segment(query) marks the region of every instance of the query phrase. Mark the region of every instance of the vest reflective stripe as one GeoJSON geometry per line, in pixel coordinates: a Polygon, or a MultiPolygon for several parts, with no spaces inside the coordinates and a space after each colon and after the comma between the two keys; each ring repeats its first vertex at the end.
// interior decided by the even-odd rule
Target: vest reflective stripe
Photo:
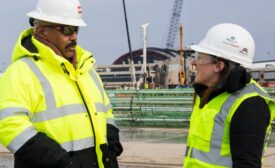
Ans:
{"type": "Polygon", "coordinates": [[[269,131],[266,133],[264,141],[264,146],[262,151],[262,155],[264,155],[266,150],[267,144],[270,138],[270,136],[272,132],[272,127],[270,127],[269,131]]]}
{"type": "Polygon", "coordinates": [[[74,104],[70,105],[66,105],[59,108],[49,109],[45,111],[41,112],[36,112],[30,120],[33,122],[37,122],[46,121],[53,119],[54,119],[66,116],[74,114],[85,113],[86,113],[86,109],[84,105],[85,104],[74,104]]]}
{"type": "Polygon", "coordinates": [[[95,103],[95,105],[97,112],[108,112],[110,110],[112,106],[109,104],[106,106],[104,104],[100,103],[95,103]]]}
{"type": "Polygon", "coordinates": [[[100,103],[95,103],[96,111],[99,112],[106,112],[106,106],[105,108],[104,104],[100,103]]]}
{"type": "Polygon", "coordinates": [[[29,58],[23,57],[21,60],[23,61],[28,65],[39,80],[43,89],[43,91],[45,95],[45,99],[47,107],[47,110],[46,110],[42,112],[36,112],[30,120],[33,122],[38,122],[45,121],[61,117],[68,115],[80,113],[85,112],[87,111],[84,105],[84,104],[65,105],[61,107],[57,108],[54,95],[53,90],[49,82],[34,62],[29,58]]]}
{"type": "Polygon", "coordinates": [[[24,144],[30,139],[37,134],[37,132],[33,126],[31,126],[27,128],[23,131],[14,139],[13,140],[8,146],[7,148],[13,153],[14,153],[24,144]]]}
{"type": "Polygon", "coordinates": [[[112,105],[110,104],[109,103],[106,107],[106,112],[108,112],[111,108],[112,110],[112,105]]]}
{"type": "Polygon", "coordinates": [[[116,124],[115,125],[115,120],[110,118],[107,119],[107,124],[110,124],[118,128],[116,124]]]}
{"type": "MultiPolygon", "coordinates": [[[[44,93],[45,95],[45,99],[47,107],[47,110],[39,112],[36,112],[30,120],[35,123],[36,122],[40,122],[62,117],[73,114],[83,113],[87,113],[87,110],[84,104],[76,104],[66,105],[57,108],[56,105],[55,99],[52,87],[51,87],[50,83],[37,66],[33,61],[31,58],[24,58],[26,57],[20,59],[27,64],[36,76],[40,82],[44,93]]],[[[95,146],[94,145],[94,137],[90,137],[85,139],[79,140],[71,141],[61,144],[62,147],[68,151],[75,151],[95,146]]],[[[102,107],[102,105],[98,105],[100,110],[102,107]]],[[[105,106],[104,106],[103,110],[104,112],[105,110],[105,106]]]]}
{"type": "Polygon", "coordinates": [[[73,141],[67,142],[61,144],[62,148],[63,148],[68,152],[72,151],[76,151],[89,148],[92,147],[94,147],[94,139],[93,137],[89,137],[89,138],[82,139],[73,141]]]}
{"type": "Polygon", "coordinates": [[[270,129],[265,136],[264,143],[267,143],[269,141],[271,133],[272,133],[272,129],[270,129]]]}
{"type": "Polygon", "coordinates": [[[89,73],[96,85],[99,91],[101,92],[102,100],[104,100],[104,92],[100,82],[98,78],[98,77],[93,70],[89,70],[91,71],[89,73]]]}
{"type": "Polygon", "coordinates": [[[0,120],[1,120],[8,117],[13,116],[21,116],[23,115],[28,116],[30,113],[28,109],[20,108],[10,107],[12,108],[7,108],[0,110],[0,120]]]}
{"type": "Polygon", "coordinates": [[[50,109],[56,108],[56,104],[53,90],[48,80],[47,79],[40,70],[35,63],[31,59],[31,58],[24,57],[19,60],[21,60],[27,64],[31,69],[32,71],[36,76],[39,80],[43,89],[45,97],[46,103],[47,108],[50,109]]]}
{"type": "Polygon", "coordinates": [[[187,152],[188,155],[188,151],[191,150],[190,153],[190,157],[211,164],[232,167],[232,161],[231,156],[221,156],[220,154],[222,146],[222,141],[224,129],[224,124],[227,116],[230,110],[230,109],[236,100],[245,94],[256,92],[257,92],[264,97],[266,97],[270,98],[268,94],[263,91],[253,83],[252,83],[242,89],[231,94],[221,107],[221,111],[215,116],[213,129],[211,139],[210,146],[210,150],[209,152],[205,152],[197,149],[188,147],[186,148],[187,152]]]}
{"type": "MultiPolygon", "coordinates": [[[[24,56],[21,60],[25,62],[32,70],[39,80],[43,88],[46,99],[47,108],[52,110],[55,109],[56,111],[56,102],[55,102],[53,90],[48,80],[47,79],[39,69],[35,63],[30,59],[25,57],[24,56]]],[[[95,73],[91,69],[90,74],[94,81],[97,87],[101,93],[102,98],[104,101],[104,92],[99,80],[95,73]]],[[[99,112],[106,112],[110,109],[111,105],[112,104],[107,105],[106,107],[101,103],[96,103],[95,105],[98,113],[99,112]]]]}

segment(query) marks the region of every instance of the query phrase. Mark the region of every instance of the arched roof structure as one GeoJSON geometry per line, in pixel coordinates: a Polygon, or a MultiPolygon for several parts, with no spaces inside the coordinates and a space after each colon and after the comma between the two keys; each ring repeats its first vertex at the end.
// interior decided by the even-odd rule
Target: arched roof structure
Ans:
{"type": "MultiPolygon", "coordinates": [[[[166,60],[172,57],[177,57],[175,56],[179,55],[179,51],[168,49],[164,49],[153,47],[148,47],[147,50],[147,63],[154,63],[154,61],[161,61],[166,60]]],[[[143,53],[143,49],[142,48],[134,51],[132,51],[133,58],[134,60],[134,64],[141,63],[143,62],[143,56],[142,58],[143,53]]],[[[119,64],[124,64],[122,63],[129,64],[129,62],[128,61],[130,57],[130,53],[129,52],[121,56],[113,62],[114,65],[119,64]]]]}

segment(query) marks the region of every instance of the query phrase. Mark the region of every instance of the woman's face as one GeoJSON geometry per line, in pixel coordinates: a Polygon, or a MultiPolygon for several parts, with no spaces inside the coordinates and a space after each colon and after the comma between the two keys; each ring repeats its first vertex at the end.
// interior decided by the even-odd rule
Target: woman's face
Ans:
{"type": "Polygon", "coordinates": [[[195,83],[203,84],[209,87],[212,86],[219,81],[220,73],[223,68],[224,68],[224,64],[223,62],[218,60],[214,57],[204,53],[196,52],[196,54],[195,58],[191,63],[195,68],[195,83]],[[223,65],[223,66],[221,65],[222,63],[223,65]]]}

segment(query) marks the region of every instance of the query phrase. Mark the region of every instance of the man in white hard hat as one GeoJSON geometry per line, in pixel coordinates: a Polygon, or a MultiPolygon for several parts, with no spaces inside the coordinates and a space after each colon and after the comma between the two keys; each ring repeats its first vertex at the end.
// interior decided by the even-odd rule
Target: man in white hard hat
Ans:
{"type": "Polygon", "coordinates": [[[35,10],[27,14],[30,18],[30,22],[33,27],[22,32],[14,49],[12,57],[12,63],[3,75],[0,84],[0,142],[14,154],[15,160],[14,168],[116,168],[118,165],[116,157],[122,153],[122,147],[119,140],[119,130],[115,124],[111,104],[104,90],[102,82],[99,76],[93,66],[95,60],[91,53],[77,45],[77,35],[79,27],[87,25],[82,19],[82,11],[81,6],[78,0],[39,0],[35,10]]]}
{"type": "Polygon", "coordinates": [[[275,102],[270,97],[251,77],[246,69],[251,67],[255,49],[254,41],[250,33],[240,26],[228,23],[224,23],[213,26],[207,33],[205,38],[197,45],[190,46],[196,52],[196,56],[192,64],[195,68],[196,72],[194,88],[195,92],[195,96],[192,115],[191,116],[190,125],[183,167],[186,168],[196,167],[211,168],[215,167],[224,168],[260,168],[264,149],[266,145],[265,139],[270,135],[272,119],[275,117],[275,102]]]}

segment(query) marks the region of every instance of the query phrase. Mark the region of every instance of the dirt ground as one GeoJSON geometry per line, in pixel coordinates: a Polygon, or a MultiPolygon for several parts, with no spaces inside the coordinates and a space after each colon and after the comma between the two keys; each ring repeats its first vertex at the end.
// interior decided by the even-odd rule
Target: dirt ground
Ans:
{"type": "MultiPolygon", "coordinates": [[[[120,132],[121,132],[121,141],[124,148],[124,152],[122,154],[118,159],[120,168],[181,168],[185,151],[185,146],[186,138],[188,130],[184,129],[174,129],[152,128],[122,128],[120,132]]],[[[272,133],[271,141],[272,147],[268,147],[266,152],[264,156],[263,168],[268,168],[275,167],[275,156],[274,137],[275,133],[272,133]]],[[[4,148],[0,144],[0,168],[13,168],[13,156],[4,148]]]]}
{"type": "MultiPolygon", "coordinates": [[[[182,163],[185,146],[184,144],[173,144],[161,143],[155,144],[157,143],[143,142],[122,142],[124,147],[124,151],[122,155],[118,159],[120,168],[182,168],[182,163]]],[[[11,154],[7,150],[0,146],[0,168],[13,168],[13,158],[11,154]]],[[[275,148],[268,148],[264,158],[263,168],[275,168],[275,148]]]]}
{"type": "MultiPolygon", "coordinates": [[[[143,142],[123,142],[124,150],[123,154],[119,158],[119,162],[121,167],[130,168],[141,168],[141,167],[145,168],[149,167],[160,168],[181,168],[182,166],[183,157],[185,149],[185,144],[173,144],[161,143],[155,144],[157,143],[143,142]]],[[[263,168],[275,168],[275,148],[268,148],[265,154],[263,165],[263,168]]]]}

